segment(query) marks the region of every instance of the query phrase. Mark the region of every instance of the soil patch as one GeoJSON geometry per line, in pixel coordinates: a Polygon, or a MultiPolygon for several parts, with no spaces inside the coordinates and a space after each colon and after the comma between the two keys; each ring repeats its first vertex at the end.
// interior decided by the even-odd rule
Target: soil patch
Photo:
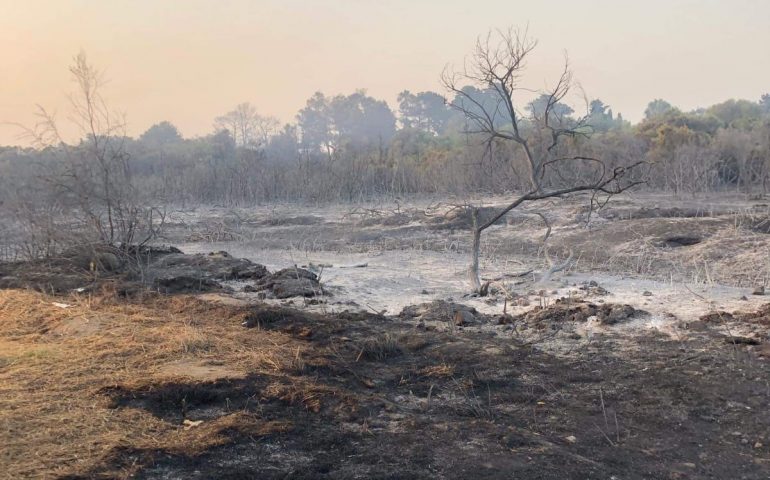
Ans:
{"type": "Polygon", "coordinates": [[[770,302],[761,307],[757,311],[749,312],[738,311],[732,313],[724,311],[714,311],[700,317],[701,321],[712,323],[730,321],[766,326],[770,326],[770,302]]]}
{"type": "Polygon", "coordinates": [[[249,291],[264,292],[268,298],[276,298],[281,299],[293,297],[312,297],[324,295],[324,291],[318,280],[318,276],[311,271],[296,267],[292,267],[278,271],[274,273],[266,275],[259,279],[249,291]]]}
{"type": "Polygon", "coordinates": [[[405,307],[400,313],[398,318],[410,320],[416,320],[422,322],[452,322],[458,326],[477,324],[489,320],[490,317],[479,312],[475,308],[445,300],[436,300],[434,301],[405,307]]]}
{"type": "Polygon", "coordinates": [[[542,325],[549,323],[572,322],[585,322],[594,316],[601,324],[610,325],[615,324],[645,313],[626,304],[618,304],[610,303],[596,304],[577,299],[559,299],[551,305],[543,307],[537,306],[528,312],[514,316],[504,323],[525,322],[529,324],[542,325]]]}
{"type": "Polygon", "coordinates": [[[664,238],[661,242],[663,246],[672,247],[672,248],[688,246],[699,244],[703,240],[699,237],[693,236],[672,236],[664,238]]]}
{"type": "MultiPolygon", "coordinates": [[[[457,206],[449,210],[444,214],[428,218],[428,226],[434,230],[470,230],[473,226],[473,207],[469,206],[457,206]]],[[[478,213],[478,223],[481,224],[485,223],[499,213],[503,207],[493,207],[477,207],[478,213]]],[[[505,215],[495,223],[499,225],[507,223],[505,215]]]]}
{"type": "Polygon", "coordinates": [[[248,279],[260,279],[268,274],[267,269],[262,265],[254,263],[246,259],[234,258],[225,251],[206,254],[187,255],[182,253],[165,255],[149,266],[144,274],[147,282],[164,293],[176,293],[214,290],[222,288],[218,281],[248,279]]]}
{"type": "Polygon", "coordinates": [[[160,373],[171,377],[186,378],[201,381],[214,381],[229,378],[239,378],[244,376],[244,373],[234,370],[228,366],[214,360],[206,360],[202,361],[198,360],[183,359],[170,362],[164,365],[160,369],[160,373]]]}

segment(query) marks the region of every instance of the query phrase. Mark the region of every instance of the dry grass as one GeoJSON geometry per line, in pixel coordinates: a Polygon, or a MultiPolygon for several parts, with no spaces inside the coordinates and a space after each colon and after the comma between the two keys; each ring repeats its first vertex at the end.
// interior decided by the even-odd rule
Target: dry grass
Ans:
{"type": "Polygon", "coordinates": [[[376,361],[382,361],[399,355],[404,351],[398,339],[389,334],[384,334],[379,336],[373,337],[368,339],[362,344],[359,358],[376,361]]]}
{"type": "MultiPolygon", "coordinates": [[[[274,379],[264,393],[289,402],[302,402],[311,410],[319,409],[319,397],[323,394],[301,379],[293,379],[285,367],[297,369],[298,354],[304,364],[308,360],[298,341],[288,335],[268,330],[249,330],[239,327],[248,312],[246,308],[208,303],[189,296],[167,297],[151,296],[139,301],[119,302],[113,298],[53,297],[27,291],[0,289],[0,440],[4,446],[0,455],[0,478],[48,478],[59,475],[84,473],[106,459],[117,446],[141,449],[164,448],[188,453],[205,450],[226,440],[221,433],[237,424],[255,436],[288,428],[287,424],[266,423],[243,412],[234,412],[188,430],[135,408],[110,409],[110,399],[102,391],[119,386],[138,386],[179,379],[179,370],[168,370],[163,367],[178,361],[200,362],[215,361],[226,365],[233,375],[258,374],[274,379]],[[68,304],[67,308],[56,306],[54,302],[68,304]]],[[[114,476],[128,476],[133,470],[129,464],[114,476]]]]}
{"type": "Polygon", "coordinates": [[[455,371],[455,367],[446,363],[441,364],[423,368],[418,372],[421,376],[428,377],[433,377],[437,378],[446,377],[452,377],[455,371]]]}

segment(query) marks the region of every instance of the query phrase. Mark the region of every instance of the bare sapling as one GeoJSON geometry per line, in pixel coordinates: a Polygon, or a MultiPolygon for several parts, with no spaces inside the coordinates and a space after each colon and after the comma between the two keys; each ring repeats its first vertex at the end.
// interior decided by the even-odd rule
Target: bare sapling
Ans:
{"type": "Polygon", "coordinates": [[[133,181],[129,155],[126,146],[126,124],[123,116],[111,111],[101,94],[103,83],[102,75],[87,60],[82,52],[74,58],[70,71],[77,88],[69,98],[71,110],[69,118],[78,134],[73,142],[65,140],[55,117],[40,106],[38,112],[39,121],[32,127],[22,127],[24,134],[37,149],[49,149],[62,158],[53,169],[49,167],[38,176],[62,212],[62,225],[68,225],[69,239],[59,243],[67,247],[86,247],[94,249],[108,249],[128,259],[137,245],[142,246],[158,235],[165,216],[164,210],[147,205],[133,181]]]}
{"type": "MultiPolygon", "coordinates": [[[[555,86],[540,92],[538,100],[530,103],[522,109],[518,98],[522,91],[532,92],[521,83],[527,60],[537,44],[524,30],[494,31],[477,41],[475,49],[461,69],[446,68],[441,77],[444,87],[453,97],[450,106],[464,114],[468,133],[486,146],[485,151],[490,153],[497,145],[508,144],[517,148],[511,149],[510,168],[519,173],[523,164],[526,190],[494,214],[482,219],[477,208],[472,209],[473,217],[471,259],[468,271],[470,285],[475,293],[485,294],[479,271],[481,234],[514,209],[526,203],[565,197],[582,192],[590,193],[590,207],[606,203],[607,199],[643,182],[631,173],[643,162],[632,163],[626,166],[614,165],[592,156],[581,154],[579,141],[592,133],[588,113],[580,118],[572,118],[570,109],[562,103],[574,87],[573,76],[567,59],[555,86]]],[[[567,267],[549,262],[548,276],[567,267]]],[[[550,226],[545,241],[550,237],[550,226]]],[[[550,259],[546,249],[546,259],[550,259]]]]}

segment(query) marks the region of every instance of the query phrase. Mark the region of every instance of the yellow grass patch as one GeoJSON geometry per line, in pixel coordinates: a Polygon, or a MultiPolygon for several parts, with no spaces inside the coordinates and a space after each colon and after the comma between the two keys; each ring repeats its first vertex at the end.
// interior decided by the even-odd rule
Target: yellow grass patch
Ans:
{"type": "MultiPolygon", "coordinates": [[[[239,325],[248,313],[248,307],[207,302],[191,296],[164,297],[151,295],[141,300],[127,300],[107,297],[96,299],[82,296],[54,297],[30,291],[0,290],[0,441],[3,445],[0,455],[0,478],[46,478],[58,475],[84,473],[106,459],[118,447],[141,449],[161,448],[193,454],[228,440],[220,432],[235,427],[248,429],[251,436],[289,429],[289,424],[265,422],[244,412],[231,413],[188,429],[161,419],[140,408],[110,408],[110,399],[102,390],[120,385],[137,386],[184,378],[203,381],[256,374],[276,377],[272,393],[288,401],[302,402],[311,410],[318,409],[318,393],[302,384],[286,385],[284,368],[291,368],[299,345],[291,336],[270,330],[244,329],[239,325]]],[[[117,476],[128,476],[133,470],[127,465],[117,476]]]]}

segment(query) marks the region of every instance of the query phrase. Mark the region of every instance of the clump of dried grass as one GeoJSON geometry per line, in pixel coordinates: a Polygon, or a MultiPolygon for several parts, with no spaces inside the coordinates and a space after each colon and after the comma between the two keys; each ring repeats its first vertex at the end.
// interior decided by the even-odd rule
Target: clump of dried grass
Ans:
{"type": "Polygon", "coordinates": [[[455,371],[455,367],[446,363],[442,363],[442,364],[426,367],[418,371],[418,374],[424,377],[432,377],[436,378],[447,377],[452,377],[455,371]]]}
{"type": "Polygon", "coordinates": [[[362,343],[360,352],[358,358],[377,361],[383,361],[403,354],[403,349],[398,339],[389,334],[384,334],[373,337],[366,340],[362,343]]]}
{"type": "MultiPolygon", "coordinates": [[[[84,474],[104,462],[118,446],[142,449],[162,448],[166,450],[194,453],[228,440],[217,432],[237,424],[244,428],[244,418],[232,415],[224,416],[188,431],[157,418],[147,411],[132,408],[110,409],[110,400],[99,392],[109,386],[151,384],[169,380],[163,365],[185,358],[203,361],[214,359],[227,364],[229,370],[279,377],[284,374],[284,359],[295,359],[299,341],[283,333],[267,330],[247,330],[239,326],[249,311],[246,307],[221,305],[202,301],[192,296],[167,297],[151,295],[131,300],[109,296],[90,298],[84,296],[52,297],[36,292],[17,290],[0,290],[0,426],[0,439],[4,446],[1,477],[22,478],[84,474]],[[98,328],[85,334],[73,333],[59,327],[75,321],[98,321],[98,328]],[[66,308],[53,303],[67,304],[66,308]]],[[[313,411],[320,408],[320,394],[299,381],[289,389],[276,381],[275,394],[288,401],[301,402],[313,411]]],[[[250,419],[254,431],[288,428],[284,425],[269,425],[250,419]]],[[[110,475],[127,477],[132,471],[128,469],[110,475]]]]}

